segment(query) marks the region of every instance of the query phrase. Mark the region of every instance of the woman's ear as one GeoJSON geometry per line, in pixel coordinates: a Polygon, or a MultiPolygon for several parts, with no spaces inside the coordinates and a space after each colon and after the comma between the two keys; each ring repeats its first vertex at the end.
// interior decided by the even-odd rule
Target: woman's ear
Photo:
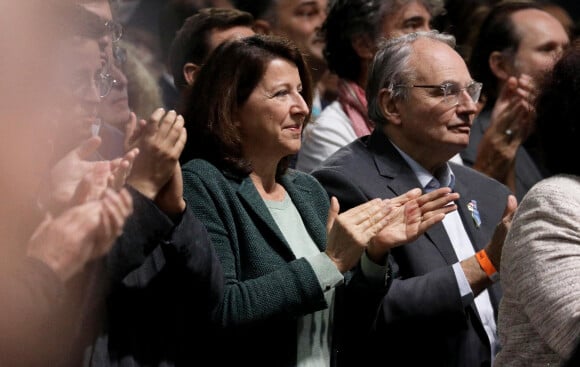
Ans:
{"type": "Polygon", "coordinates": [[[512,59],[505,54],[499,51],[495,51],[490,54],[488,61],[490,69],[497,79],[504,81],[508,79],[512,75],[513,71],[512,63],[512,59]]]}
{"type": "Polygon", "coordinates": [[[366,60],[370,60],[374,57],[375,51],[375,46],[371,39],[365,34],[359,34],[354,36],[353,36],[351,40],[351,44],[354,50],[361,59],[366,60]]]}
{"type": "Polygon", "coordinates": [[[195,79],[196,74],[199,69],[198,65],[194,63],[189,62],[184,65],[183,70],[183,74],[186,81],[189,86],[192,86],[195,79]]]}
{"type": "Polygon", "coordinates": [[[399,107],[396,99],[392,97],[392,93],[388,89],[384,88],[379,92],[380,109],[382,114],[386,120],[390,123],[397,125],[401,123],[400,115],[399,110],[398,112],[399,107]]]}
{"type": "Polygon", "coordinates": [[[267,21],[262,19],[257,19],[259,20],[255,20],[252,27],[255,33],[259,34],[263,34],[267,35],[272,33],[272,28],[271,24],[267,21]]]}

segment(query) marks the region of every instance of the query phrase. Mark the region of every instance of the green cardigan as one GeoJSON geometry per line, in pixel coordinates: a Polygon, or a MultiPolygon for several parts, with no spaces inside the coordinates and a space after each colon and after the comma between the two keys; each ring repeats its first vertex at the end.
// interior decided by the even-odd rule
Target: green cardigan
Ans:
{"type": "MultiPolygon", "coordinates": [[[[215,314],[215,320],[220,327],[216,342],[225,351],[216,356],[221,361],[215,364],[233,362],[239,365],[295,366],[296,360],[297,318],[327,307],[319,281],[309,263],[304,258],[296,259],[249,176],[241,177],[223,172],[207,161],[194,159],[183,166],[184,195],[188,205],[197,217],[204,223],[223,266],[225,282],[225,290],[223,299],[215,314]]],[[[308,174],[293,170],[289,170],[280,180],[298,210],[311,237],[322,252],[326,247],[326,224],[329,206],[328,195],[316,179],[308,174]]],[[[367,314],[373,317],[386,286],[372,292],[373,297],[367,314]]]]}

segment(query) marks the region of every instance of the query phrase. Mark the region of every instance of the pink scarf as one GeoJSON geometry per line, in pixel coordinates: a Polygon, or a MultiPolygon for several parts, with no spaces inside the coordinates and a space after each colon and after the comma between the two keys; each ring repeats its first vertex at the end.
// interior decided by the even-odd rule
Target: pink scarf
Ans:
{"type": "Polygon", "coordinates": [[[338,100],[341,106],[351,121],[351,123],[357,137],[359,137],[370,134],[374,127],[374,123],[368,119],[367,110],[367,102],[364,89],[355,83],[341,78],[338,84],[338,100]]]}

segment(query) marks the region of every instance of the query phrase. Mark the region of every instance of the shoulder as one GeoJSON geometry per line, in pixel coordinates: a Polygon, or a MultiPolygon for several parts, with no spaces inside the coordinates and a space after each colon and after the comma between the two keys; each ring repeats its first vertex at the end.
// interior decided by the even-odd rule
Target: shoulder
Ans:
{"type": "Polygon", "coordinates": [[[194,159],[185,164],[182,168],[183,186],[184,197],[190,201],[201,196],[214,195],[221,197],[227,193],[231,193],[235,191],[240,182],[230,179],[218,168],[209,162],[201,159],[194,159]]]}
{"type": "Polygon", "coordinates": [[[519,207],[528,208],[538,207],[545,211],[554,210],[558,211],[563,210],[570,210],[573,214],[577,209],[580,204],[580,176],[568,175],[557,175],[542,180],[535,184],[524,197],[519,207]]]}
{"type": "Polygon", "coordinates": [[[322,163],[316,171],[332,169],[337,170],[346,170],[355,169],[365,163],[373,161],[373,153],[367,148],[367,143],[369,136],[365,136],[360,138],[359,138],[342,147],[334,153],[326,160],[322,163]]]}
{"type": "Polygon", "coordinates": [[[217,175],[218,174],[222,175],[221,171],[215,166],[209,162],[205,160],[201,159],[193,159],[188,162],[182,166],[182,171],[184,174],[187,173],[193,175],[198,175],[203,176],[207,174],[217,175]]]}
{"type": "Polygon", "coordinates": [[[491,194],[500,193],[507,195],[510,193],[509,188],[505,185],[494,179],[478,171],[467,166],[451,162],[448,162],[456,178],[457,182],[467,187],[473,188],[476,187],[491,194]]]}
{"type": "Polygon", "coordinates": [[[530,196],[537,195],[541,195],[544,193],[552,194],[550,193],[558,193],[562,192],[567,193],[573,198],[579,195],[575,195],[580,189],[580,176],[570,175],[563,175],[557,175],[541,180],[537,184],[533,186],[529,193],[530,196]]]}
{"type": "Polygon", "coordinates": [[[194,182],[199,181],[209,186],[219,186],[223,182],[229,182],[234,179],[243,180],[239,177],[234,177],[235,175],[230,175],[206,160],[200,159],[193,159],[182,166],[182,175],[184,179],[184,185],[188,185],[188,182],[194,182]]]}

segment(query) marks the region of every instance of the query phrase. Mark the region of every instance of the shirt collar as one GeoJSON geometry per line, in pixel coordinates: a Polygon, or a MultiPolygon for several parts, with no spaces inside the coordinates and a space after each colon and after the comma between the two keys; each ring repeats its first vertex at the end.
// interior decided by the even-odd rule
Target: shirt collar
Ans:
{"type": "Polygon", "coordinates": [[[433,175],[418,163],[391,141],[393,145],[411,168],[415,174],[422,187],[426,191],[431,191],[441,187],[449,187],[453,189],[455,181],[455,176],[447,162],[443,165],[435,172],[435,176],[433,175]]]}

